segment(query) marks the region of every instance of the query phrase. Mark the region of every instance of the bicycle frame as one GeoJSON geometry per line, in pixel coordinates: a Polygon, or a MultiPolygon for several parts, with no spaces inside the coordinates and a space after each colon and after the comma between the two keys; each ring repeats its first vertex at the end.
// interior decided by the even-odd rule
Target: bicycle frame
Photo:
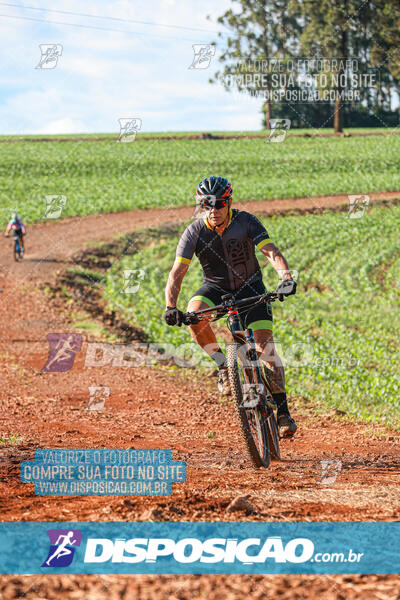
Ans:
{"type": "Polygon", "coordinates": [[[194,324],[204,321],[212,321],[227,315],[228,327],[236,343],[227,348],[227,369],[235,407],[241,432],[252,461],[255,467],[268,467],[272,457],[280,461],[279,440],[279,434],[274,412],[275,405],[268,382],[268,378],[263,376],[260,360],[257,353],[253,329],[244,326],[238,308],[245,307],[250,304],[249,308],[263,301],[273,301],[278,297],[275,291],[237,301],[231,293],[222,297],[222,304],[183,315],[182,323],[187,325],[194,324]],[[239,354],[241,350],[245,351],[245,360],[239,354]]]}
{"type": "MultiPolygon", "coordinates": [[[[257,304],[264,300],[273,301],[277,298],[276,292],[268,292],[250,298],[246,298],[238,301],[234,299],[232,294],[222,295],[222,304],[211,308],[201,309],[192,313],[186,313],[190,324],[191,316],[200,318],[200,320],[207,320],[211,321],[218,318],[218,312],[222,312],[227,315],[228,327],[235,341],[240,345],[245,344],[248,350],[248,356],[253,377],[253,381],[257,382],[264,387],[265,377],[264,379],[261,369],[256,347],[253,329],[247,327],[243,328],[242,320],[237,309],[246,306],[246,304],[257,304]],[[213,317],[214,312],[217,316],[213,317]]],[[[266,411],[271,409],[271,403],[268,402],[265,391],[258,391],[262,406],[262,410],[266,411]]],[[[245,365],[247,369],[249,365],[245,365]]]]}
{"type": "Polygon", "coordinates": [[[23,254],[23,234],[19,235],[16,230],[13,230],[13,239],[14,243],[13,252],[15,260],[17,261],[21,259],[23,254]]]}
{"type": "MultiPolygon", "coordinates": [[[[251,328],[243,328],[242,320],[238,311],[230,306],[229,305],[227,316],[228,326],[235,341],[237,341],[239,345],[243,345],[243,340],[248,350],[247,354],[249,359],[253,376],[253,381],[262,383],[262,376],[255,343],[254,333],[251,328]]],[[[248,365],[245,365],[247,370],[248,365]]]]}

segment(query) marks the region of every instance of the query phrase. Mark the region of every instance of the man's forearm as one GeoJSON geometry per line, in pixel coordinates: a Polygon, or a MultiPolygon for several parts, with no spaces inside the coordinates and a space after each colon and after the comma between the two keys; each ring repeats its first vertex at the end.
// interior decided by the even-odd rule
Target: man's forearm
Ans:
{"type": "Polygon", "coordinates": [[[288,279],[292,278],[287,261],[278,248],[274,244],[273,248],[267,251],[263,252],[266,256],[271,264],[282,280],[288,279]]]}
{"type": "Polygon", "coordinates": [[[279,252],[279,255],[276,256],[275,261],[274,268],[278,274],[281,280],[282,279],[283,280],[292,278],[287,261],[283,255],[279,252]]]}
{"type": "Polygon", "coordinates": [[[165,290],[165,294],[166,306],[172,307],[176,306],[181,287],[182,281],[189,265],[179,264],[174,266],[169,275],[167,285],[165,290]]]}
{"type": "Polygon", "coordinates": [[[181,287],[182,281],[190,265],[176,261],[169,275],[167,285],[165,290],[165,294],[166,306],[175,307],[177,302],[181,287]]]}
{"type": "Polygon", "coordinates": [[[170,275],[166,288],[165,293],[166,306],[171,307],[176,307],[177,301],[180,291],[182,280],[178,280],[177,278],[170,275]]]}

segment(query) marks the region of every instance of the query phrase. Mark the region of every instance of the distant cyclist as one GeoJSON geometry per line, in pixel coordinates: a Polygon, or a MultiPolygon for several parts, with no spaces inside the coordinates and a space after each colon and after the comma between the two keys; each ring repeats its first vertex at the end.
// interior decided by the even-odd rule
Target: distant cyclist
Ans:
{"type": "MultiPolygon", "coordinates": [[[[177,247],[176,259],[169,276],[165,292],[166,300],[165,320],[168,325],[181,325],[182,313],[176,306],[182,282],[194,254],[198,257],[203,270],[203,284],[194,294],[189,302],[188,312],[220,305],[222,295],[233,293],[236,299],[242,299],[266,292],[262,279],[262,273],[255,254],[255,246],[265,255],[275,270],[283,274],[277,290],[279,300],[296,292],[296,284],[293,280],[286,260],[269,236],[263,225],[253,214],[237,209],[231,209],[232,197],[232,187],[227,178],[212,176],[201,180],[196,191],[196,200],[206,212],[205,217],[200,217],[190,224],[183,233],[177,247]]],[[[283,364],[275,348],[272,331],[272,312],[270,303],[263,303],[251,308],[239,311],[246,326],[253,328],[257,351],[265,365],[272,371],[270,376],[281,435],[290,437],[298,429],[288,410],[283,364]]],[[[210,324],[204,321],[190,326],[191,336],[215,362],[219,369],[218,390],[228,396],[230,391],[225,355],[220,348],[210,324]]]]}
{"type": "Polygon", "coordinates": [[[15,212],[11,217],[9,222],[5,233],[5,237],[9,237],[9,233],[12,229],[14,239],[19,238],[21,249],[21,254],[25,253],[24,252],[24,244],[23,237],[26,233],[25,226],[21,220],[15,212]]]}

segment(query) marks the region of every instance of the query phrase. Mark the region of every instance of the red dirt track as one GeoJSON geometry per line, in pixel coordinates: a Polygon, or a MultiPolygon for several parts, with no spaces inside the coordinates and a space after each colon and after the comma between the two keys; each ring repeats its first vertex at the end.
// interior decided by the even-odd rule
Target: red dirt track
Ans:
{"type": "MultiPolygon", "coordinates": [[[[190,368],[172,372],[166,367],[84,367],[87,342],[106,340],[73,326],[77,318],[63,298],[50,299],[41,286],[73,263],[72,255],[89,243],[110,239],[110,232],[124,233],[136,229],[190,218],[193,208],[175,210],[150,210],[76,218],[29,227],[26,260],[13,264],[10,239],[0,244],[0,303],[2,315],[0,326],[1,403],[0,438],[19,433],[22,439],[15,444],[0,444],[0,513],[2,521],[394,521],[400,518],[399,469],[400,460],[399,433],[346,421],[335,413],[315,417],[311,402],[296,403],[296,395],[290,398],[299,427],[295,440],[282,442],[282,461],[265,470],[254,470],[244,450],[230,401],[225,401],[215,390],[215,378],[198,378],[190,368]],[[35,497],[32,484],[20,483],[19,462],[33,459],[35,448],[171,448],[174,460],[187,461],[187,482],[175,485],[172,497],[35,497]],[[47,333],[83,333],[84,343],[71,370],[65,373],[41,373],[48,354],[47,333]],[[89,385],[109,386],[111,394],[103,411],[86,411],[89,385]],[[321,460],[342,460],[342,466],[333,485],[323,485],[321,460]],[[246,496],[253,510],[227,511],[230,502],[239,496],[246,496]]],[[[0,576],[0,599],[25,598],[106,599],[267,598],[380,599],[399,598],[398,576],[249,576],[245,575],[159,576],[51,576],[0,576]]],[[[249,211],[267,214],[340,207],[347,203],[347,195],[322,198],[257,202],[242,205],[249,211]]],[[[400,197],[400,192],[370,195],[373,202],[400,197]]]]}

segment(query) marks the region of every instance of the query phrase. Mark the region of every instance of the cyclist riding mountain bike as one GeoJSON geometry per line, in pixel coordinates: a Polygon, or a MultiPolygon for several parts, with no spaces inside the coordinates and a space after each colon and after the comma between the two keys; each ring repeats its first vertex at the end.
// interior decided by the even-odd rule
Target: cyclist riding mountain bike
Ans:
{"type": "MultiPolygon", "coordinates": [[[[264,254],[277,272],[285,273],[276,290],[279,300],[296,293],[296,283],[292,279],[286,259],[272,241],[262,223],[253,215],[245,211],[231,208],[233,188],[227,178],[212,176],[201,180],[196,191],[196,200],[205,211],[205,215],[192,222],[183,233],[177,247],[175,262],[170,272],[165,292],[166,304],[164,319],[168,325],[181,325],[183,313],[176,307],[183,279],[195,253],[203,269],[203,284],[191,297],[186,311],[194,311],[219,305],[223,296],[230,293],[238,300],[266,292],[262,277],[262,273],[255,254],[255,246],[264,254]]],[[[283,365],[274,345],[272,329],[272,312],[270,303],[262,303],[252,308],[239,310],[243,323],[254,331],[257,352],[263,363],[272,385],[273,398],[277,406],[278,425],[282,436],[291,436],[296,432],[297,427],[288,409],[283,365]]],[[[210,324],[204,321],[189,326],[194,340],[218,366],[218,390],[227,395],[231,394],[225,355],[220,348],[210,324]]]]}
{"type": "Polygon", "coordinates": [[[26,234],[25,225],[15,212],[11,217],[9,222],[5,233],[5,237],[9,237],[9,233],[12,229],[14,238],[18,238],[21,246],[21,253],[24,254],[24,245],[23,236],[26,234]]]}

